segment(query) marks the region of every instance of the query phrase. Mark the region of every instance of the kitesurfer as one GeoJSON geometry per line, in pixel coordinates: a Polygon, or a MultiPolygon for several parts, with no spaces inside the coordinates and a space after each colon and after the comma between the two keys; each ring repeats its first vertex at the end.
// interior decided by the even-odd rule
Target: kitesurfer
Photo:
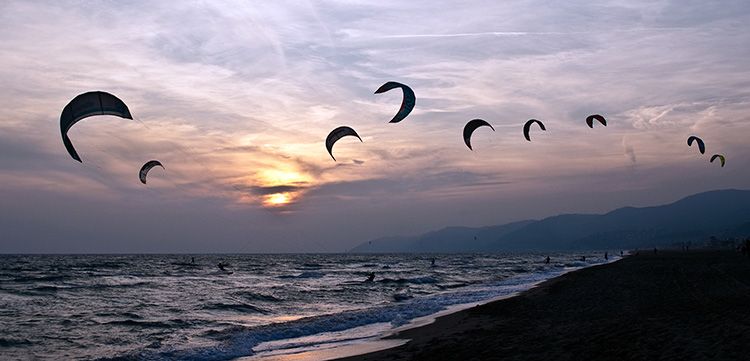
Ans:
{"type": "Polygon", "coordinates": [[[374,94],[378,94],[386,92],[393,89],[398,88],[402,89],[403,96],[402,103],[398,112],[392,119],[389,123],[397,123],[401,121],[406,118],[415,106],[416,100],[415,94],[412,89],[408,86],[397,82],[389,81],[376,90],[374,94]]]}
{"type": "Polygon", "coordinates": [[[71,127],[79,121],[88,117],[100,115],[111,115],[126,119],[133,119],[133,118],[126,104],[114,95],[100,91],[93,91],[78,95],[65,106],[60,117],[60,127],[63,143],[70,156],[81,163],[82,161],[67,134],[71,127]]]}
{"type": "Polygon", "coordinates": [[[473,119],[466,124],[463,131],[463,138],[466,145],[470,150],[473,150],[471,143],[471,137],[474,131],[478,128],[484,126],[489,126],[494,132],[494,128],[489,123],[484,120],[480,119],[473,119]]]}
{"type": "Polygon", "coordinates": [[[523,132],[524,136],[527,141],[531,141],[530,134],[529,135],[531,125],[535,123],[537,123],[539,126],[541,130],[546,131],[546,129],[544,125],[541,121],[534,119],[529,119],[525,124],[523,128],[523,132]]]}
{"type": "Polygon", "coordinates": [[[355,130],[350,127],[346,126],[340,126],[329,133],[327,137],[325,142],[326,148],[329,153],[334,161],[337,160],[333,157],[332,152],[333,145],[340,139],[346,136],[353,136],[357,138],[362,142],[362,140],[355,130]]]}
{"type": "Polygon", "coordinates": [[[598,114],[594,114],[589,116],[586,118],[586,124],[591,128],[593,128],[594,122],[594,120],[596,120],[604,126],[607,126],[607,122],[605,118],[602,116],[598,114]]]}
{"type": "Polygon", "coordinates": [[[705,153],[705,144],[702,139],[696,136],[690,136],[687,141],[687,146],[692,146],[692,142],[697,142],[698,148],[700,153],[703,154],[705,153]]]}
{"type": "Polygon", "coordinates": [[[164,167],[160,161],[156,160],[152,160],[147,162],[142,166],[142,167],[139,172],[139,177],[140,181],[144,184],[146,185],[148,172],[153,168],[157,166],[161,166],[164,170],[164,167]]]}

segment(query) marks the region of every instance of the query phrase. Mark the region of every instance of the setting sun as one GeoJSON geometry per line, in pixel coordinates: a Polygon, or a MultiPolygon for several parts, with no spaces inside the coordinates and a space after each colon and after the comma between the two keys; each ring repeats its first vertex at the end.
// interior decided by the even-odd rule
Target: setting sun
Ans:
{"type": "Polygon", "coordinates": [[[263,170],[258,173],[259,187],[269,192],[262,196],[262,205],[269,208],[287,206],[300,198],[304,194],[304,189],[310,186],[311,177],[303,172],[296,171],[290,167],[278,167],[280,168],[263,170]]]}
{"type": "Polygon", "coordinates": [[[290,203],[292,199],[292,195],[288,192],[283,193],[276,193],[265,196],[263,202],[264,206],[269,207],[277,207],[286,205],[290,203]]]}

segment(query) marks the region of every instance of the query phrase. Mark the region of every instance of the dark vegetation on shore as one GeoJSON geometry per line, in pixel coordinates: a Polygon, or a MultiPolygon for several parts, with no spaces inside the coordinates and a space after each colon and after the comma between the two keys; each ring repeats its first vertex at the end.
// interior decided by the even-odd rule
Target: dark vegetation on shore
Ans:
{"type": "Polygon", "coordinates": [[[740,360],[750,358],[750,258],[737,252],[724,251],[666,252],[641,251],[638,256],[631,256],[617,262],[576,271],[546,282],[518,296],[469,309],[440,318],[433,324],[403,332],[394,337],[412,339],[407,345],[370,354],[352,357],[345,360],[541,360],[549,361],[572,360],[740,360]]]}

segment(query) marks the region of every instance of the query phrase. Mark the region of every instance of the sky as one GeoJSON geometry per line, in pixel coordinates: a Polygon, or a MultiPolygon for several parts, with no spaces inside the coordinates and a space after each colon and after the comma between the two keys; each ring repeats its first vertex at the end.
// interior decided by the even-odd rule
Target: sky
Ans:
{"type": "Polygon", "coordinates": [[[273,1],[69,1],[0,1],[0,253],[280,252],[343,252],[367,240],[384,236],[416,234],[448,226],[483,226],[568,213],[600,213],[624,206],[660,205],[705,190],[750,187],[750,4],[745,0],[579,1],[273,1]],[[126,102],[135,120],[100,115],[79,121],[68,134],[84,162],[79,164],[67,154],[60,138],[60,110],[77,94],[94,90],[110,92],[126,102]],[[374,91],[388,80],[408,84],[418,96],[414,111],[400,124],[388,124],[401,104],[399,89],[376,95],[374,91]],[[363,139],[343,138],[334,147],[335,162],[323,146],[327,133],[342,124],[354,128],[363,139]],[[479,128],[472,137],[473,152],[463,144],[462,127],[473,118],[486,119],[495,129],[479,128]],[[145,186],[136,177],[141,164],[156,158],[166,167],[153,169],[145,186]],[[531,143],[523,139],[522,126],[531,117],[543,121],[548,131],[532,128],[531,143]],[[585,117],[597,113],[606,116],[609,125],[587,128],[585,117]],[[706,141],[706,155],[685,144],[691,134],[706,141]],[[726,154],[726,168],[708,161],[714,153],[726,154]]]}

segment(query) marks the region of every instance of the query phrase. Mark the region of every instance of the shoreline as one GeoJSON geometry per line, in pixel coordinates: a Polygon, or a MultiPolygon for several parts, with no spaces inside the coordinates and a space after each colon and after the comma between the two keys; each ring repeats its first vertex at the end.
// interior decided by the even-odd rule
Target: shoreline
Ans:
{"type": "Polygon", "coordinates": [[[603,359],[607,360],[672,359],[742,359],[750,337],[750,260],[733,252],[665,252],[655,255],[646,252],[605,264],[595,265],[554,277],[514,296],[490,302],[436,318],[434,322],[388,335],[384,340],[407,340],[404,344],[373,352],[365,352],[337,359],[343,361],[489,359],[530,360],[550,360],[603,359]]]}
{"type": "Polygon", "coordinates": [[[504,295],[497,296],[481,301],[452,305],[438,312],[413,319],[406,324],[383,331],[380,335],[372,338],[360,339],[331,344],[321,344],[294,352],[263,352],[258,354],[236,358],[237,361],[275,361],[298,360],[338,360],[386,350],[401,346],[411,340],[400,335],[414,329],[419,329],[433,324],[439,319],[477,307],[511,298],[517,297],[545,283],[572,273],[589,268],[616,262],[623,258],[615,256],[611,260],[605,263],[596,263],[564,271],[549,278],[530,283],[528,288],[504,295]]]}

